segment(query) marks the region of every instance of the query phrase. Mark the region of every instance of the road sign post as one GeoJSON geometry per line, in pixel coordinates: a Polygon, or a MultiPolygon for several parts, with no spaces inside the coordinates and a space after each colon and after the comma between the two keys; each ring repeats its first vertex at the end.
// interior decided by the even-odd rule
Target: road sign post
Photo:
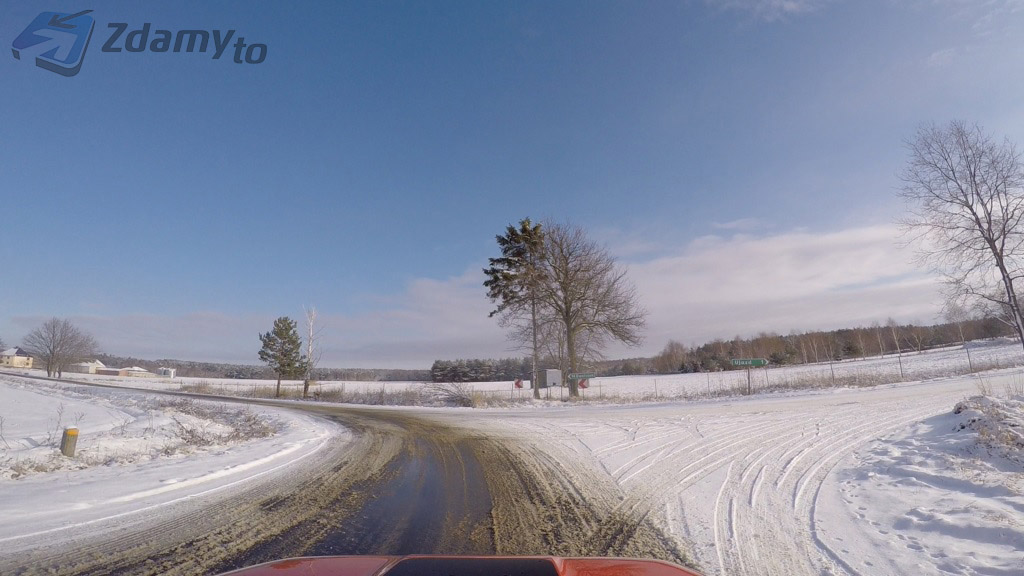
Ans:
{"type": "Polygon", "coordinates": [[[764,358],[735,358],[730,360],[731,366],[741,367],[745,367],[747,371],[747,376],[748,382],[747,393],[748,395],[752,394],[752,389],[751,368],[756,367],[764,367],[766,368],[769,362],[764,358]]]}
{"type": "Polygon", "coordinates": [[[768,365],[769,361],[764,358],[735,358],[730,360],[731,366],[744,367],[763,367],[768,365]]]}
{"type": "Polygon", "coordinates": [[[595,374],[591,373],[568,373],[568,379],[573,380],[585,380],[595,378],[595,374]]]}

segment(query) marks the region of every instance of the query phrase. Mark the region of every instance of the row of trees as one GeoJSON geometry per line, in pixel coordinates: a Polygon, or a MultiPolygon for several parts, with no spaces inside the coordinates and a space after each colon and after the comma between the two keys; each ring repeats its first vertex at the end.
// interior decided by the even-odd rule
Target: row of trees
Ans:
{"type": "Polygon", "coordinates": [[[459,359],[454,361],[442,360],[436,360],[430,370],[430,377],[433,382],[474,382],[507,381],[518,379],[527,379],[531,377],[532,363],[530,358],[507,358],[498,360],[490,359],[459,359]]]}
{"type": "MultiPolygon", "coordinates": [[[[719,371],[737,369],[729,363],[732,358],[767,358],[774,366],[825,362],[920,351],[936,347],[960,344],[965,341],[1014,336],[1013,330],[999,319],[988,317],[933,325],[899,324],[892,320],[866,327],[846,328],[829,331],[791,332],[786,335],[766,331],[749,338],[718,339],[698,345],[688,346],[671,339],[658,355],[647,357],[594,361],[586,369],[602,376],[608,376],[719,371]]],[[[429,376],[435,382],[507,381],[530,377],[531,362],[530,358],[435,360],[429,376]]],[[[542,356],[538,361],[538,368],[558,368],[557,358],[542,356]]]]}
{"type": "Polygon", "coordinates": [[[911,324],[901,325],[891,320],[884,325],[877,323],[869,327],[848,328],[831,331],[795,332],[785,335],[774,333],[762,333],[752,338],[735,337],[731,340],[719,339],[690,348],[676,341],[670,341],[660,353],[651,359],[649,370],[656,373],[720,371],[734,369],[730,362],[732,358],[766,358],[774,365],[801,364],[852,359],[925,350],[933,347],[959,344],[963,341],[1013,335],[1012,330],[998,319],[990,317],[928,326],[911,324]]]}
{"type": "MultiPolygon", "coordinates": [[[[635,346],[641,343],[646,314],[638,302],[634,286],[627,279],[626,272],[607,251],[589,239],[581,228],[566,224],[551,223],[535,224],[527,218],[506,228],[505,234],[496,237],[501,256],[489,259],[484,285],[489,298],[496,306],[489,316],[498,316],[500,325],[509,329],[509,338],[521,348],[531,351],[531,377],[535,397],[540,398],[537,374],[538,360],[542,354],[556,359],[565,373],[579,372],[587,362],[599,359],[609,342],[616,341],[635,346]]],[[[569,380],[569,392],[571,397],[579,396],[577,381],[569,380]]]]}

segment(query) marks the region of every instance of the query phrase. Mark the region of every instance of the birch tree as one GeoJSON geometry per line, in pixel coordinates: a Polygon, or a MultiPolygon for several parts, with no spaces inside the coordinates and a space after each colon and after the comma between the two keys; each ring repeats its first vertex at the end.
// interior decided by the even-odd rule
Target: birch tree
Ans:
{"type": "Polygon", "coordinates": [[[307,398],[309,389],[312,382],[316,381],[316,369],[322,357],[322,350],[319,346],[320,334],[321,329],[316,326],[317,316],[317,311],[315,307],[311,307],[305,310],[306,324],[307,331],[305,365],[306,371],[303,388],[303,398],[307,398]]]}
{"type": "Polygon", "coordinates": [[[974,373],[973,363],[970,353],[970,347],[967,346],[963,330],[963,322],[971,319],[966,308],[955,298],[948,298],[945,304],[943,312],[946,320],[956,326],[961,344],[966,353],[970,372],[974,373]]]}

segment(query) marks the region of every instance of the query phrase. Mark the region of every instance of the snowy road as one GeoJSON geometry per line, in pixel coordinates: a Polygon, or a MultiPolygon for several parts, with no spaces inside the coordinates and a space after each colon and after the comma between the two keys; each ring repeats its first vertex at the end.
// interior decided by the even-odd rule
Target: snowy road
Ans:
{"type": "MultiPolygon", "coordinates": [[[[927,535],[912,547],[892,545],[905,538],[898,529],[865,520],[865,507],[858,507],[836,482],[826,482],[832,472],[858,465],[851,456],[929,416],[950,412],[956,402],[977,393],[975,379],[966,378],[879,388],[683,404],[570,408],[554,413],[508,415],[501,420],[476,421],[472,424],[500,432],[528,452],[549,454],[582,478],[597,467],[612,479],[623,496],[614,511],[624,516],[649,519],[693,553],[699,566],[711,575],[855,574],[895,573],[880,567],[915,567],[923,573],[942,573],[941,566],[958,566],[958,573],[1016,573],[1024,559],[1013,539],[1001,544],[985,534],[973,542],[970,534],[960,534],[964,557],[951,563],[945,554],[926,554],[927,535]],[[988,546],[992,553],[988,559],[969,550],[988,546]]],[[[917,491],[904,495],[908,509],[928,504],[929,493],[917,491]]]]}
{"type": "MultiPolygon", "coordinates": [[[[280,558],[313,554],[489,554],[501,551],[510,554],[616,555],[684,559],[648,522],[623,522],[610,511],[619,493],[611,485],[593,495],[577,491],[575,499],[546,485],[550,461],[538,452],[525,461],[504,448],[502,441],[443,422],[462,411],[358,407],[323,404],[273,403],[291,407],[290,419],[322,426],[280,435],[186,460],[159,459],[140,466],[98,466],[70,473],[46,473],[0,483],[0,574],[207,574],[280,558]],[[301,438],[301,452],[290,445],[301,438]],[[336,433],[322,434],[325,424],[336,433]]],[[[62,403],[83,402],[93,393],[106,397],[139,396],[140,392],[44,382],[62,403]]]]}
{"type": "MultiPolygon", "coordinates": [[[[253,518],[253,522],[218,522],[218,517],[196,507],[149,524],[117,523],[120,534],[75,542],[75,555],[33,545],[31,539],[6,537],[29,547],[15,565],[43,567],[60,560],[62,574],[86,573],[90,566],[129,566],[139,558],[159,558],[153,568],[194,574],[199,566],[233,567],[238,559],[254,561],[306,553],[476,553],[646,556],[694,563],[709,575],[835,574],[862,575],[909,573],[1024,574],[1023,476],[1014,462],[988,473],[974,468],[979,462],[950,455],[975,436],[954,433],[953,405],[979,392],[976,376],[887,386],[644,405],[552,405],[518,409],[374,409],[315,404],[303,408],[339,419],[354,434],[310,468],[293,469],[271,487],[218,500],[223,519],[253,518]],[[383,514],[376,510],[409,496],[417,502],[434,502],[442,486],[464,510],[425,532],[421,523],[437,510],[408,503],[383,514]],[[160,543],[146,540],[153,533],[168,534],[160,543]],[[199,563],[180,565],[181,553],[199,563]],[[479,507],[490,500],[490,515],[479,507]],[[98,546],[111,556],[96,557],[98,546]],[[163,554],[172,542],[176,553],[163,554]]],[[[1024,378],[1018,371],[985,374],[987,386],[1021,388],[1024,378]]],[[[20,524],[19,534],[33,532],[20,524]]]]}

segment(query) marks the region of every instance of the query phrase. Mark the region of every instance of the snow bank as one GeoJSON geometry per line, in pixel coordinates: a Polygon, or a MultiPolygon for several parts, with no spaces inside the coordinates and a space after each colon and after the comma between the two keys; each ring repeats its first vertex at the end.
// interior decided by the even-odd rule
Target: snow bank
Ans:
{"type": "Polygon", "coordinates": [[[244,409],[207,402],[153,399],[150,395],[0,376],[0,417],[4,422],[0,453],[0,549],[12,551],[38,546],[38,537],[44,534],[71,537],[86,526],[114,529],[122,522],[134,522],[167,506],[202,506],[205,496],[236,489],[265,476],[280,474],[319,451],[329,439],[348,436],[348,432],[330,422],[280,409],[261,407],[244,409]],[[59,455],[59,427],[77,424],[80,429],[77,455],[73,460],[59,455]]]}
{"type": "Polygon", "coordinates": [[[1021,433],[1024,422],[1024,404],[1018,399],[975,397],[957,403],[955,408],[916,424],[884,440],[873,442],[849,457],[826,485],[820,518],[821,540],[863,574],[938,573],[973,575],[1024,574],[1024,463],[1021,459],[1021,433]]]}
{"type": "Polygon", "coordinates": [[[994,398],[986,396],[980,396],[958,403],[954,409],[953,413],[960,416],[959,430],[970,430],[976,433],[975,447],[973,451],[985,460],[1004,459],[1019,465],[1024,465],[1024,401],[1018,398],[994,398]]]}
{"type": "Polygon", "coordinates": [[[125,395],[108,398],[91,397],[48,384],[31,383],[5,378],[0,380],[0,423],[0,479],[18,479],[33,474],[63,470],[77,470],[100,465],[110,466],[163,458],[222,451],[232,445],[273,435],[283,427],[283,423],[275,418],[244,408],[190,400],[125,395]],[[78,427],[80,436],[74,458],[63,457],[58,448],[66,426],[78,427]]]}

